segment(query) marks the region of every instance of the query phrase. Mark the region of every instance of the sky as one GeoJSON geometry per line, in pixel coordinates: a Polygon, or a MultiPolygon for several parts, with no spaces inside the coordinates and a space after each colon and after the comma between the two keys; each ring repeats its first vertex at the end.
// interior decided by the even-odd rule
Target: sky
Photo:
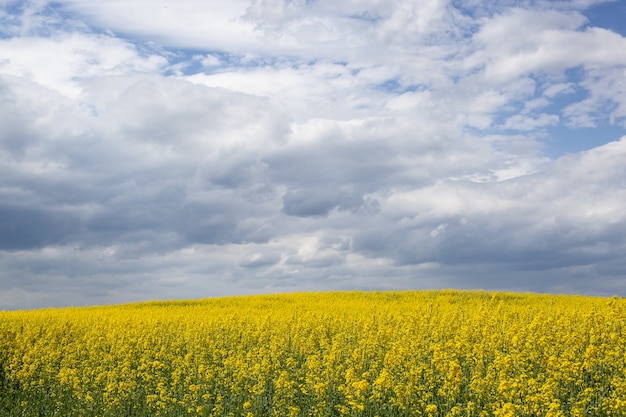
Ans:
{"type": "Polygon", "coordinates": [[[0,310],[302,291],[383,290],[448,288],[601,295],[626,294],[626,2],[597,0],[232,0],[228,1],[156,0],[0,0],[0,310]]]}

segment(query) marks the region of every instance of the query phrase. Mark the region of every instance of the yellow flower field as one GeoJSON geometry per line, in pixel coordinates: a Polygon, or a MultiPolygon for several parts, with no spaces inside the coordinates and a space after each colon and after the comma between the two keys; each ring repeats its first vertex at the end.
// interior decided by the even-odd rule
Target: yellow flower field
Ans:
{"type": "Polygon", "coordinates": [[[312,293],[222,298],[190,301],[140,303],[115,306],[0,312],[0,416],[9,416],[401,416],[626,416],[626,299],[612,298],[456,291],[436,291],[312,293]]]}

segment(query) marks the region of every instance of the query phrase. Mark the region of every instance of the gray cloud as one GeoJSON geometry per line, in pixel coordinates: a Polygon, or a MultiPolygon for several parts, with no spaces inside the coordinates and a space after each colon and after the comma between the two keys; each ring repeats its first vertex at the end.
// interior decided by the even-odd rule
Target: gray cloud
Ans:
{"type": "Polygon", "coordinates": [[[623,139],[585,154],[565,157],[546,166],[546,171],[501,182],[476,183],[461,181],[440,183],[424,189],[412,190],[396,197],[395,210],[383,208],[382,215],[396,211],[400,213],[378,220],[383,223],[363,230],[355,238],[355,247],[367,254],[389,257],[401,265],[434,262],[447,265],[488,264],[498,265],[505,270],[548,270],[575,266],[598,265],[622,259],[618,248],[624,247],[623,234],[626,219],[620,209],[625,189],[618,178],[625,174],[621,161],[626,143],[623,139]],[[412,202],[414,209],[404,208],[412,202]]]}
{"type": "Polygon", "coordinates": [[[361,197],[354,195],[349,192],[343,192],[339,189],[334,190],[330,187],[318,188],[314,188],[310,187],[305,189],[289,190],[283,195],[283,212],[288,215],[293,216],[324,216],[328,215],[330,211],[336,208],[340,210],[357,210],[364,202],[361,197]]]}
{"type": "Polygon", "coordinates": [[[273,266],[279,263],[281,259],[280,254],[274,253],[261,253],[257,252],[245,257],[239,263],[239,265],[245,268],[261,268],[266,267],[273,266]]]}
{"type": "Polygon", "coordinates": [[[181,16],[199,15],[227,27],[231,37],[205,50],[200,43],[212,29],[185,28],[171,15],[161,28],[145,17],[155,13],[147,1],[124,7],[144,7],[146,15],[127,15],[138,24],[126,38],[94,34],[114,16],[109,6],[76,0],[34,9],[30,23],[15,17],[0,43],[0,129],[0,309],[300,290],[433,288],[481,288],[607,294],[624,291],[626,140],[606,136],[604,145],[551,159],[541,153],[545,142],[568,140],[547,135],[551,128],[594,126],[600,136],[604,125],[623,125],[623,36],[586,26],[585,2],[528,2],[485,7],[473,1],[407,5],[403,2],[319,3],[266,10],[264,2],[234,2],[230,7],[182,5],[181,16]],[[181,43],[199,48],[197,56],[161,47],[181,43]],[[63,12],[74,12],[71,26],[63,12]]]}
{"type": "Polygon", "coordinates": [[[78,219],[70,214],[59,212],[42,210],[38,208],[0,206],[0,250],[27,250],[62,243],[75,237],[79,224],[78,219]]]}

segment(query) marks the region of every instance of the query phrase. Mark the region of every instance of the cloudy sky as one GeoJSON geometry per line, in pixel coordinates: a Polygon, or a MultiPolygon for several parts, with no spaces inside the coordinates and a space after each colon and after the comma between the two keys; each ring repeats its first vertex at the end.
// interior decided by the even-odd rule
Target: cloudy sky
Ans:
{"type": "Polygon", "coordinates": [[[0,0],[0,309],[117,303],[131,301],[299,291],[456,288],[609,295],[626,293],[626,2],[597,0],[232,0],[228,1],[158,0],[0,0]]]}

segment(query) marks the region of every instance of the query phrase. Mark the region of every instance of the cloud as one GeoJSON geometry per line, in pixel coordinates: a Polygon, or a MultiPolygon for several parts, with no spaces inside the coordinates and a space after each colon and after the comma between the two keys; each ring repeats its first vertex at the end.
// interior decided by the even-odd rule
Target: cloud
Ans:
{"type": "Polygon", "coordinates": [[[449,265],[494,263],[506,265],[505,270],[552,269],[575,265],[590,265],[619,260],[621,256],[613,249],[624,245],[620,236],[626,224],[620,201],[625,195],[619,178],[624,172],[621,161],[626,151],[626,140],[622,139],[584,154],[568,156],[547,165],[544,171],[500,182],[477,183],[464,181],[440,182],[428,187],[395,193],[381,204],[382,225],[364,229],[355,240],[356,247],[368,254],[388,257],[400,264],[440,263],[449,265]]]}
{"type": "Polygon", "coordinates": [[[32,249],[60,243],[65,239],[73,234],[78,225],[77,219],[73,216],[63,213],[58,213],[35,209],[19,207],[4,206],[0,208],[0,250],[32,249]]]}
{"type": "Polygon", "coordinates": [[[172,3],[165,1],[138,1],[130,3],[121,1],[116,1],[97,3],[81,0],[71,0],[58,3],[62,12],[78,14],[94,26],[104,28],[113,32],[133,36],[148,41],[154,41],[167,46],[198,49],[215,49],[239,47],[254,38],[252,27],[239,19],[245,12],[247,2],[242,0],[234,0],[227,3],[200,3],[193,1],[179,1],[172,3]]]}
{"type": "Polygon", "coordinates": [[[562,110],[567,119],[567,123],[572,126],[583,127],[595,127],[599,125],[607,124],[622,126],[626,126],[626,102],[624,99],[624,92],[626,92],[626,83],[624,79],[625,70],[623,65],[606,69],[602,69],[591,71],[588,78],[584,80],[581,84],[587,88],[590,93],[586,98],[580,101],[570,104],[562,110]]]}
{"type": "Polygon", "coordinates": [[[104,75],[116,75],[130,72],[147,73],[158,71],[167,62],[165,58],[160,56],[140,53],[135,46],[124,41],[109,36],[71,33],[61,33],[48,38],[23,37],[0,39],[0,48],[4,59],[0,63],[1,73],[27,78],[39,84],[51,88],[64,95],[76,98],[80,96],[82,84],[81,80],[104,75]]]}
{"type": "Polygon", "coordinates": [[[558,124],[559,120],[559,116],[555,115],[542,114],[537,117],[533,118],[534,117],[523,116],[518,114],[507,119],[504,126],[507,129],[523,130],[530,131],[535,130],[538,128],[558,124]]]}
{"type": "Polygon", "coordinates": [[[226,4],[70,1],[55,3],[4,3],[0,44],[0,184],[0,308],[11,308],[300,290],[438,288],[489,288],[606,294],[623,290],[625,139],[605,134],[602,126],[625,127],[623,36],[589,24],[585,14],[590,2],[378,2],[237,1],[226,4]],[[585,126],[597,133],[594,144],[577,153],[568,152],[568,138],[557,133],[585,126]],[[543,150],[551,141],[563,144],[563,153],[548,157],[543,150]]]}
{"type": "Polygon", "coordinates": [[[281,259],[280,254],[274,253],[269,253],[255,252],[246,257],[239,262],[239,265],[245,268],[259,268],[271,266],[276,265],[281,259]]]}

